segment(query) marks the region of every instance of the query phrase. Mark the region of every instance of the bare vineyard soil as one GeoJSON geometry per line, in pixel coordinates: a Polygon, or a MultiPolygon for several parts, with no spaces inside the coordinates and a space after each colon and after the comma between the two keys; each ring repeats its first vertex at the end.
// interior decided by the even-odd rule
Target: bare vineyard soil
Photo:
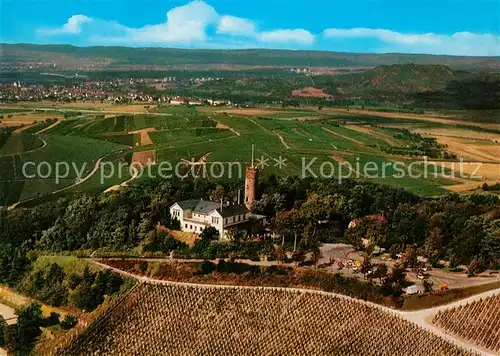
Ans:
{"type": "Polygon", "coordinates": [[[340,275],[320,271],[279,267],[274,266],[266,268],[235,263],[227,266],[227,271],[220,272],[221,268],[208,272],[202,262],[158,262],[109,259],[111,260],[100,260],[99,262],[132,274],[150,277],[154,279],[178,282],[201,284],[212,284],[246,286],[258,286],[320,290],[338,293],[388,306],[395,306],[395,301],[389,297],[383,297],[380,287],[340,275]]]}

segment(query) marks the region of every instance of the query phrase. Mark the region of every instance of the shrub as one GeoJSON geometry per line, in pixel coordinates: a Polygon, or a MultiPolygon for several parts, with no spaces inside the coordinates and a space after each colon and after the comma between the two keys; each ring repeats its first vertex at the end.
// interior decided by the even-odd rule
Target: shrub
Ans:
{"type": "Polygon", "coordinates": [[[73,315],[71,314],[67,314],[61,322],[60,325],[62,329],[67,330],[71,329],[72,328],[78,323],[78,319],[73,315]]]}

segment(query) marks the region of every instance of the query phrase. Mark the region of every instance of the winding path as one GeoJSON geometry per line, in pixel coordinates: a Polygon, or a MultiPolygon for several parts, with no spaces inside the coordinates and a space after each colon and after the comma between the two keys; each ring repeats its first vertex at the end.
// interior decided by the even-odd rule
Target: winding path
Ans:
{"type": "Polygon", "coordinates": [[[40,130],[36,132],[36,135],[38,135],[45,132],[50,130],[61,123],[63,121],[61,120],[56,120],[56,121],[47,127],[40,130]]]}

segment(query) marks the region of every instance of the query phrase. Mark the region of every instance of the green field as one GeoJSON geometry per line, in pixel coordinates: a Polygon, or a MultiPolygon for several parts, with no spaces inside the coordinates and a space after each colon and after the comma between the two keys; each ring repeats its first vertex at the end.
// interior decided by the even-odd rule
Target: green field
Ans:
{"type": "Polygon", "coordinates": [[[198,115],[185,117],[176,115],[163,116],[133,115],[129,116],[119,116],[107,118],[96,118],[92,117],[67,120],[54,127],[49,133],[60,135],[94,135],[112,133],[126,133],[131,131],[149,128],[154,128],[158,130],[187,128],[200,127],[213,127],[217,124],[212,120],[198,115]]]}
{"type": "Polygon", "coordinates": [[[0,149],[0,157],[10,155],[20,154],[24,152],[31,151],[43,147],[43,141],[35,135],[28,133],[23,132],[21,133],[13,133],[5,143],[0,149]]]}
{"type": "Polygon", "coordinates": [[[78,182],[78,177],[83,178],[91,172],[98,159],[114,151],[123,150],[124,146],[110,142],[77,136],[41,135],[41,139],[48,143],[45,147],[30,152],[0,157],[0,188],[2,200],[0,205],[5,205],[47,194],[64,187],[78,182]],[[57,163],[60,163],[59,172],[59,178],[56,182],[57,163]],[[68,168],[62,165],[64,163],[68,164],[68,168]]]}
{"type": "MultiPolygon", "coordinates": [[[[324,116],[322,112],[303,110],[287,110],[264,117],[221,114],[216,112],[204,114],[192,107],[170,107],[162,106],[155,114],[123,115],[106,118],[102,115],[67,119],[39,136],[32,134],[49,125],[43,122],[20,134],[11,134],[0,149],[0,205],[9,205],[20,200],[24,206],[32,206],[47,200],[54,200],[73,193],[96,193],[131,179],[131,170],[117,165],[131,162],[132,152],[154,150],[157,165],[166,161],[174,165],[182,161],[199,161],[203,156],[209,168],[215,162],[225,165],[226,173],[231,172],[231,177],[238,180],[251,160],[252,145],[255,147],[254,164],[261,164],[262,175],[276,174],[281,175],[318,176],[341,180],[349,177],[397,186],[421,195],[437,195],[446,191],[444,187],[458,183],[449,179],[430,176],[424,178],[409,176],[397,177],[397,163],[406,175],[413,160],[408,157],[391,155],[383,150],[389,148],[404,148],[412,143],[403,138],[394,138],[401,130],[383,126],[407,128],[411,125],[415,127],[442,127],[447,125],[440,123],[425,123],[410,120],[353,115],[324,116]],[[47,162],[54,168],[55,162],[70,162],[81,169],[79,175],[73,169],[56,182],[54,172],[42,178],[37,177],[26,179],[22,169],[24,162],[47,162]],[[94,174],[82,183],[78,180],[92,172],[98,159],[103,157],[119,174],[101,181],[100,176],[107,173],[101,167],[97,167],[94,174]],[[357,131],[343,125],[354,122],[369,125],[374,134],[357,131]],[[141,145],[141,129],[148,129],[148,135],[154,145],[141,145]],[[292,117],[317,116],[315,120],[296,120],[292,117]],[[377,167],[376,175],[366,168],[371,165],[377,167]],[[282,166],[277,165],[280,157],[285,160],[282,166]]],[[[425,172],[422,164],[413,164],[412,173],[425,172]]],[[[26,169],[27,176],[35,175],[34,170],[26,169]]]]}

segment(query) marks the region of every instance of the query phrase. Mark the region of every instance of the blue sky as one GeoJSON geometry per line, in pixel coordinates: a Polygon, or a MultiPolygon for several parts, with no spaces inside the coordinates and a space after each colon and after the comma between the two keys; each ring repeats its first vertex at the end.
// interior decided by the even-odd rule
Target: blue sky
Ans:
{"type": "Polygon", "coordinates": [[[273,48],[326,50],[356,52],[396,52],[464,55],[500,55],[500,0],[419,0],[415,1],[395,0],[309,0],[305,1],[267,0],[197,0],[193,1],[161,0],[1,0],[1,42],[46,43],[66,43],[85,46],[94,45],[155,46],[193,48],[273,48]]]}

